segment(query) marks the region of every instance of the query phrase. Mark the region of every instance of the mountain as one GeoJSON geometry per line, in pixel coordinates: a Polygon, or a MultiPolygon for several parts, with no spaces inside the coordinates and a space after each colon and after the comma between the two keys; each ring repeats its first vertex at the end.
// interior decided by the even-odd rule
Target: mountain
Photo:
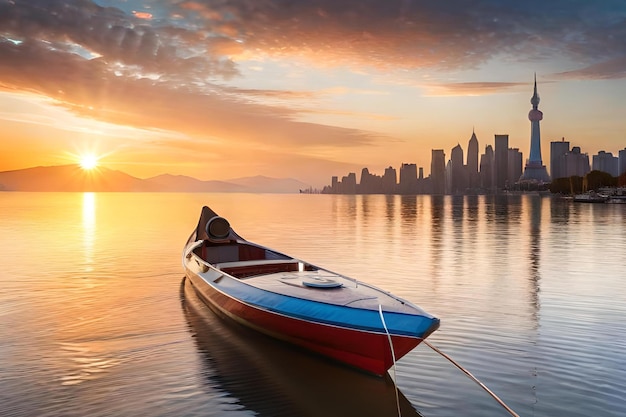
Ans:
{"type": "Polygon", "coordinates": [[[253,177],[248,177],[232,179],[227,180],[229,183],[241,185],[249,189],[253,189],[259,193],[296,193],[300,190],[309,188],[309,185],[291,178],[283,178],[279,179],[262,176],[255,176],[253,177]]]}
{"type": "Polygon", "coordinates": [[[149,178],[144,181],[160,191],[175,192],[255,192],[243,186],[223,181],[203,181],[192,177],[180,175],[163,174],[158,176],[149,178]]]}
{"type": "Polygon", "coordinates": [[[42,166],[18,170],[0,172],[0,184],[3,190],[10,191],[156,191],[142,180],[119,171],[104,168],[88,171],[81,168],[77,165],[65,165],[61,166],[42,166]]]}
{"type": "Polygon", "coordinates": [[[0,191],[75,191],[80,192],[89,191],[100,192],[104,191],[121,192],[234,192],[279,193],[297,193],[301,189],[307,188],[308,185],[293,179],[278,179],[259,176],[242,178],[224,181],[203,181],[189,176],[164,174],[146,179],[137,178],[123,172],[102,167],[91,170],[85,170],[76,165],[37,167],[18,170],[0,172],[0,191]]]}

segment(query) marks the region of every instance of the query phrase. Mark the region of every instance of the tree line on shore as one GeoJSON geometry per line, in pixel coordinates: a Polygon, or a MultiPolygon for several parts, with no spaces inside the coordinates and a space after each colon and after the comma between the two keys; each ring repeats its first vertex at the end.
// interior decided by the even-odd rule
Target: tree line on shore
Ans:
{"type": "Polygon", "coordinates": [[[622,173],[619,177],[614,177],[608,173],[602,171],[594,170],[591,171],[583,177],[575,176],[553,179],[549,188],[552,193],[568,195],[580,194],[589,191],[594,190],[596,191],[603,187],[626,187],[626,172],[622,173]]]}

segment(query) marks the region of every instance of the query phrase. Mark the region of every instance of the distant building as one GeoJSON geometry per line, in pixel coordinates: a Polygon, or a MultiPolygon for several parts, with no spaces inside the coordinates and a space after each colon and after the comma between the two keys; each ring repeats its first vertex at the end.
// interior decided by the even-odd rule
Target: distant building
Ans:
{"type": "Polygon", "coordinates": [[[416,164],[402,163],[400,170],[400,180],[399,185],[400,193],[405,194],[417,194],[417,168],[416,164]]]}
{"type": "Polygon", "coordinates": [[[346,176],[342,177],[341,183],[339,187],[339,192],[342,194],[356,194],[357,188],[356,173],[350,173],[346,176]]]}
{"type": "Polygon", "coordinates": [[[487,145],[485,149],[485,153],[481,155],[480,164],[480,174],[481,188],[492,191],[494,184],[493,177],[494,179],[494,154],[493,149],[491,145],[487,145]]]}
{"type": "Polygon", "coordinates": [[[494,172],[495,188],[502,189],[506,188],[508,181],[508,149],[509,137],[507,133],[506,135],[500,134],[495,134],[495,149],[494,160],[495,166],[494,172]]]}
{"type": "Polygon", "coordinates": [[[572,148],[569,152],[561,156],[561,159],[558,163],[565,168],[564,177],[568,177],[575,176],[583,177],[590,172],[589,156],[585,153],[586,154],[581,153],[581,148],[576,146],[572,148]]]}
{"type": "Polygon", "coordinates": [[[517,183],[522,175],[523,160],[523,156],[518,148],[508,148],[508,176],[507,180],[510,187],[517,183]]]}
{"type": "Polygon", "coordinates": [[[589,158],[588,154],[582,153],[580,147],[573,147],[570,151],[570,142],[563,139],[560,141],[553,141],[550,145],[551,176],[553,180],[559,178],[568,178],[572,176],[578,176],[583,177],[590,171],[589,158]]]}
{"type": "Polygon", "coordinates": [[[618,155],[618,167],[619,175],[620,175],[626,172],[626,148],[623,148],[625,149],[619,151],[618,155]]]}
{"type": "Polygon", "coordinates": [[[418,171],[418,178],[417,193],[420,194],[431,194],[432,192],[430,186],[430,177],[426,178],[424,176],[424,168],[419,166],[418,171]]]}
{"type": "Polygon", "coordinates": [[[455,194],[459,194],[465,192],[468,184],[466,170],[464,164],[463,151],[459,143],[451,150],[450,171],[450,193],[455,194]]]}
{"type": "Polygon", "coordinates": [[[566,141],[563,137],[561,141],[554,141],[550,143],[550,162],[551,178],[554,179],[560,178],[567,177],[567,168],[564,164],[564,156],[570,152],[570,142],[566,141]]]}
{"type": "Polygon", "coordinates": [[[613,156],[611,152],[606,152],[602,150],[598,154],[593,156],[592,169],[608,173],[613,176],[618,176],[618,164],[619,160],[618,157],[613,156]]]}
{"type": "Polygon", "coordinates": [[[535,76],[534,89],[534,93],[530,101],[533,107],[529,113],[528,117],[531,122],[531,139],[530,154],[525,167],[523,175],[520,181],[529,181],[542,183],[549,182],[550,178],[547,172],[546,168],[543,164],[541,154],[540,129],[540,122],[543,118],[543,113],[537,108],[540,100],[537,90],[536,74],[535,76]]]}
{"type": "Polygon", "coordinates": [[[388,194],[392,194],[397,192],[397,177],[396,170],[391,166],[387,168],[386,167],[382,180],[383,193],[388,194]]]}
{"type": "Polygon", "coordinates": [[[446,194],[450,194],[451,192],[451,170],[452,172],[451,166],[451,162],[449,159],[445,167],[445,189],[444,193],[446,194]]]}
{"type": "Polygon", "coordinates": [[[370,173],[368,168],[363,168],[361,175],[361,180],[358,187],[358,192],[361,194],[379,194],[383,192],[382,177],[370,173]]]}
{"type": "Polygon", "coordinates": [[[446,171],[445,154],[444,150],[438,150],[432,149],[431,166],[431,180],[432,194],[445,194],[446,188],[446,183],[445,179],[446,175],[446,171]]]}
{"type": "Polygon", "coordinates": [[[473,132],[468,144],[467,164],[468,186],[471,190],[480,187],[479,168],[479,143],[474,131],[473,132]]]}

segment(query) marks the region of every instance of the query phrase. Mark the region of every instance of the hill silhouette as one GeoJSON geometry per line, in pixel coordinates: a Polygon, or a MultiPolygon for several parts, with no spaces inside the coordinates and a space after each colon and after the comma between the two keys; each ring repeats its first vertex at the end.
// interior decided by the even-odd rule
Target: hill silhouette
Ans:
{"type": "Polygon", "coordinates": [[[0,191],[75,192],[223,192],[289,193],[297,193],[301,189],[307,188],[308,185],[294,179],[278,179],[260,176],[239,178],[225,181],[203,181],[189,176],[165,174],[145,179],[141,179],[119,171],[101,167],[86,171],[77,165],[63,165],[61,166],[42,166],[17,170],[0,172],[0,191]]]}

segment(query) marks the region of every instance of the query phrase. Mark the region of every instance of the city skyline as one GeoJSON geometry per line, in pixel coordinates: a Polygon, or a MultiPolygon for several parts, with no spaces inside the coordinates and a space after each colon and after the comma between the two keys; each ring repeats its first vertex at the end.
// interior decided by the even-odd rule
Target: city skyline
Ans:
{"type": "Polygon", "coordinates": [[[592,156],[603,150],[615,154],[626,146],[626,34],[622,23],[626,16],[626,3],[610,1],[591,4],[559,0],[551,2],[477,1],[424,4],[409,1],[336,3],[324,0],[297,3],[232,1],[227,3],[114,0],[0,1],[0,171],[73,163],[90,153],[102,166],[145,178],[164,173],[187,175],[204,180],[230,179],[232,171],[248,176],[293,177],[319,188],[328,183],[329,176],[357,172],[366,164],[375,174],[408,161],[424,168],[424,176],[430,175],[432,149],[450,150],[466,140],[472,129],[481,142],[480,153],[493,135],[508,135],[508,147],[529,155],[528,93],[535,73],[542,97],[541,148],[544,163],[550,171],[550,143],[565,138],[592,156]]]}
{"type": "MultiPolygon", "coordinates": [[[[519,149],[509,147],[509,136],[500,134],[494,135],[494,146],[486,144],[484,153],[480,153],[480,165],[477,167],[479,139],[473,131],[467,145],[468,153],[464,159],[463,147],[459,144],[452,148],[446,163],[446,152],[442,149],[433,149],[431,157],[431,174],[425,177],[423,167],[419,167],[414,163],[402,163],[398,173],[393,166],[386,167],[383,177],[369,171],[368,167],[362,168],[360,180],[353,171],[341,177],[333,176],[330,184],[323,187],[322,192],[332,194],[469,194],[497,193],[503,190],[533,190],[547,186],[550,182],[526,178],[523,154],[519,149]]],[[[604,172],[614,177],[623,177],[626,173],[626,147],[615,154],[601,150],[591,157],[578,146],[573,146],[562,137],[561,141],[550,141],[549,159],[552,167],[549,176],[552,180],[573,177],[584,177],[593,170],[604,172]]],[[[534,142],[531,135],[531,149],[534,142]]]]}

